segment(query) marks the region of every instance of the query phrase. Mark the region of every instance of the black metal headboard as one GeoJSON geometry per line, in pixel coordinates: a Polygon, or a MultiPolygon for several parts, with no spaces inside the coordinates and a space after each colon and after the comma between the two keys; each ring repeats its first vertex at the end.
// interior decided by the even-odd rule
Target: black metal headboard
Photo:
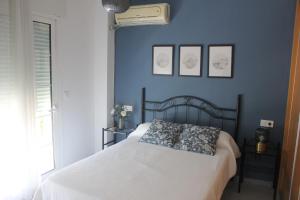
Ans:
{"type": "Polygon", "coordinates": [[[142,87],[141,108],[141,121],[143,124],[146,120],[146,117],[152,114],[152,119],[157,118],[161,118],[165,120],[182,123],[187,123],[200,125],[205,126],[212,126],[220,128],[223,130],[227,122],[231,124],[232,129],[229,131],[237,142],[238,137],[240,117],[240,113],[241,99],[242,95],[238,94],[235,108],[227,108],[219,107],[212,103],[204,99],[198,97],[192,96],[175,96],[162,101],[152,101],[146,99],[146,89],[142,87]]]}

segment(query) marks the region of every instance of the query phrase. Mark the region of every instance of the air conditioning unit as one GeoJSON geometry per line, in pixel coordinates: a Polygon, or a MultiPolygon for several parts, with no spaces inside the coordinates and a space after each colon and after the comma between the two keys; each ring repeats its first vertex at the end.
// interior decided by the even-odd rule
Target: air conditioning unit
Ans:
{"type": "Polygon", "coordinates": [[[170,5],[166,3],[163,3],[159,4],[150,4],[146,5],[130,6],[130,7],[126,12],[122,13],[116,13],[115,16],[116,25],[119,26],[126,26],[147,25],[161,25],[168,24],[170,20],[170,5]]]}

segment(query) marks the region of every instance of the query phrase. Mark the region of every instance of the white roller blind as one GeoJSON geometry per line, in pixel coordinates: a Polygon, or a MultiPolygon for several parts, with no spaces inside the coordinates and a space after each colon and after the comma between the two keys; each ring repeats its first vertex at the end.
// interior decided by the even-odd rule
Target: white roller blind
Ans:
{"type": "Polygon", "coordinates": [[[0,61],[0,101],[3,106],[6,100],[7,102],[9,98],[13,93],[13,88],[14,80],[12,75],[13,69],[13,67],[10,62],[11,62],[10,41],[11,43],[10,34],[10,23],[9,16],[4,14],[0,13],[0,61]]]}
{"type": "Polygon", "coordinates": [[[35,73],[35,77],[36,99],[36,111],[37,117],[40,117],[49,114],[49,110],[51,109],[51,34],[51,25],[38,22],[33,22],[34,37],[33,38],[34,53],[35,73]]]}

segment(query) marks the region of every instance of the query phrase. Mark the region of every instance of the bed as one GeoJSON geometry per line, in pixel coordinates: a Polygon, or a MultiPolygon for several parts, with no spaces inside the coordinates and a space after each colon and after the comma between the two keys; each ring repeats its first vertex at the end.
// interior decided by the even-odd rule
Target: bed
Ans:
{"type": "Polygon", "coordinates": [[[227,183],[236,174],[236,160],[239,156],[239,150],[234,139],[239,135],[234,131],[238,131],[239,119],[240,95],[238,98],[238,102],[235,109],[223,108],[218,107],[197,97],[185,96],[173,97],[167,100],[161,101],[148,101],[145,97],[145,89],[143,89],[142,96],[141,119],[141,123],[135,131],[125,140],[106,149],[105,150],[56,172],[47,178],[39,187],[33,200],[146,200],[180,200],[184,199],[195,200],[219,200],[227,183]],[[151,124],[146,122],[147,112],[151,113],[152,117],[157,118],[160,113],[164,119],[171,115],[174,120],[183,120],[178,116],[184,113],[185,122],[188,122],[191,116],[198,116],[196,122],[205,121],[203,116],[199,111],[203,112],[212,119],[207,119],[208,124],[214,123],[224,127],[224,121],[233,122],[233,136],[222,130],[217,143],[216,153],[214,156],[178,150],[161,146],[143,143],[138,141],[149,128],[151,124]],[[234,117],[226,116],[225,112],[229,112],[234,117]],[[197,111],[191,115],[191,108],[197,111]],[[153,103],[153,107],[148,105],[153,103]],[[183,106],[185,110],[180,110],[183,106]]]}

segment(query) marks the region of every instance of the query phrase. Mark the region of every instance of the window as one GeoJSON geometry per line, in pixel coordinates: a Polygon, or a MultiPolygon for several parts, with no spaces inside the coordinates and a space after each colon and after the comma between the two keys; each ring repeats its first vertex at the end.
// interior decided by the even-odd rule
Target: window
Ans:
{"type": "Polygon", "coordinates": [[[52,98],[52,78],[51,69],[52,65],[51,46],[51,24],[38,21],[33,21],[33,42],[34,64],[34,72],[35,101],[35,118],[36,132],[38,148],[39,169],[41,174],[49,171],[54,169],[53,137],[53,131],[52,98]]]}

